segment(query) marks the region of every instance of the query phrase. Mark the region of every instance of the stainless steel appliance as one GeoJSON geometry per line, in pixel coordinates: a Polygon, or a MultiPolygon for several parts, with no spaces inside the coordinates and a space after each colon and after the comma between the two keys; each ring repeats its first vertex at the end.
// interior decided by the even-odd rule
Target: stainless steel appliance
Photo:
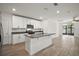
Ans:
{"type": "Polygon", "coordinates": [[[29,24],[28,23],[26,33],[30,34],[34,34],[36,32],[33,31],[34,27],[33,25],[29,24]]]}

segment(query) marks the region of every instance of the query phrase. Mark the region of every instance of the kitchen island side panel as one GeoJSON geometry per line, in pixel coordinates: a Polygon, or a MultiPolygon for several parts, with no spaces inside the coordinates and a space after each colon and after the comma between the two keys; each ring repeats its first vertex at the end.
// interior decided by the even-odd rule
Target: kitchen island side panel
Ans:
{"type": "Polygon", "coordinates": [[[44,36],[44,37],[40,37],[40,38],[29,38],[28,36],[27,39],[29,38],[29,40],[27,40],[27,42],[25,42],[27,47],[25,47],[27,51],[28,50],[30,55],[36,54],[35,53],[39,52],[41,50],[49,46],[52,45],[53,42],[52,42],[52,36],[44,36]],[[28,42],[29,41],[29,42],[28,42]],[[30,47],[29,46],[30,46],[30,47]]]}

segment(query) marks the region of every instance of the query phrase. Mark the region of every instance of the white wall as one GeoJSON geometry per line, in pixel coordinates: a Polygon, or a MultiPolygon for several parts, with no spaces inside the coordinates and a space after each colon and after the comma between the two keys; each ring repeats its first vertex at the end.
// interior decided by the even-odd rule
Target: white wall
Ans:
{"type": "Polygon", "coordinates": [[[11,36],[12,24],[12,15],[8,13],[3,13],[2,11],[1,15],[2,19],[1,18],[2,22],[3,32],[3,44],[10,44],[11,42],[11,36]]]}
{"type": "Polygon", "coordinates": [[[61,37],[63,30],[63,23],[61,22],[57,22],[57,35],[60,35],[61,37]]]}
{"type": "Polygon", "coordinates": [[[74,35],[75,37],[79,37],[79,22],[75,22],[74,25],[74,35]]]}
{"type": "Polygon", "coordinates": [[[42,22],[40,21],[33,20],[29,20],[29,21],[33,26],[34,24],[34,28],[42,28],[42,22]]]}
{"type": "Polygon", "coordinates": [[[49,20],[45,20],[41,23],[43,23],[43,28],[45,33],[57,33],[53,36],[56,37],[58,36],[58,29],[59,31],[58,26],[59,25],[57,21],[49,20]]]}
{"type": "Polygon", "coordinates": [[[56,33],[56,28],[57,30],[56,26],[56,24],[57,26],[56,21],[49,20],[45,20],[41,23],[43,23],[43,28],[46,33],[56,33]]]}
{"type": "Polygon", "coordinates": [[[57,36],[62,35],[62,30],[63,32],[62,24],[64,23],[57,21],[49,20],[45,20],[41,23],[43,23],[43,28],[45,33],[56,33],[55,37],[59,37],[57,36]]]}

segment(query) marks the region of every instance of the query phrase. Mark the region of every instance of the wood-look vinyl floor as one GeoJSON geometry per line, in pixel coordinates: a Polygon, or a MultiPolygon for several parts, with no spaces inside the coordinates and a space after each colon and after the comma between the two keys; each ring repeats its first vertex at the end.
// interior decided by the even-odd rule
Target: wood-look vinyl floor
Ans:
{"type": "MultiPolygon", "coordinates": [[[[72,36],[63,35],[63,37],[60,37],[53,39],[52,43],[53,41],[53,45],[49,46],[48,48],[44,49],[33,55],[34,56],[79,56],[79,38],[75,38],[72,36]]],[[[22,44],[12,45],[6,45],[1,48],[0,49],[0,55],[3,56],[29,56],[29,54],[26,50],[25,52],[25,47],[23,42],[22,44]]]]}

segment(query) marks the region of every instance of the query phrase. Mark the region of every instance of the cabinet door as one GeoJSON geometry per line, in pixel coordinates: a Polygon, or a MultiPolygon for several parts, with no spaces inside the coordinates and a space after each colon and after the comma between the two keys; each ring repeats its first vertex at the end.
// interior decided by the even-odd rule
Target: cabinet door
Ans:
{"type": "Polygon", "coordinates": [[[74,36],[79,37],[79,23],[75,23],[74,26],[74,36]]]}
{"type": "Polygon", "coordinates": [[[42,23],[40,21],[32,20],[30,21],[33,26],[34,24],[34,28],[42,28],[42,23]]]}
{"type": "Polygon", "coordinates": [[[14,34],[13,37],[13,44],[15,44],[19,43],[20,39],[20,36],[18,34],[14,34]]]}
{"type": "Polygon", "coordinates": [[[27,22],[28,24],[28,19],[21,17],[17,16],[13,16],[13,28],[19,28],[17,27],[22,28],[26,28],[27,22]]]}
{"type": "Polygon", "coordinates": [[[13,36],[13,44],[21,43],[25,41],[25,37],[24,34],[16,34],[14,35],[13,36]]]}
{"type": "Polygon", "coordinates": [[[20,42],[24,42],[25,41],[25,37],[24,34],[20,34],[20,42]]]}

